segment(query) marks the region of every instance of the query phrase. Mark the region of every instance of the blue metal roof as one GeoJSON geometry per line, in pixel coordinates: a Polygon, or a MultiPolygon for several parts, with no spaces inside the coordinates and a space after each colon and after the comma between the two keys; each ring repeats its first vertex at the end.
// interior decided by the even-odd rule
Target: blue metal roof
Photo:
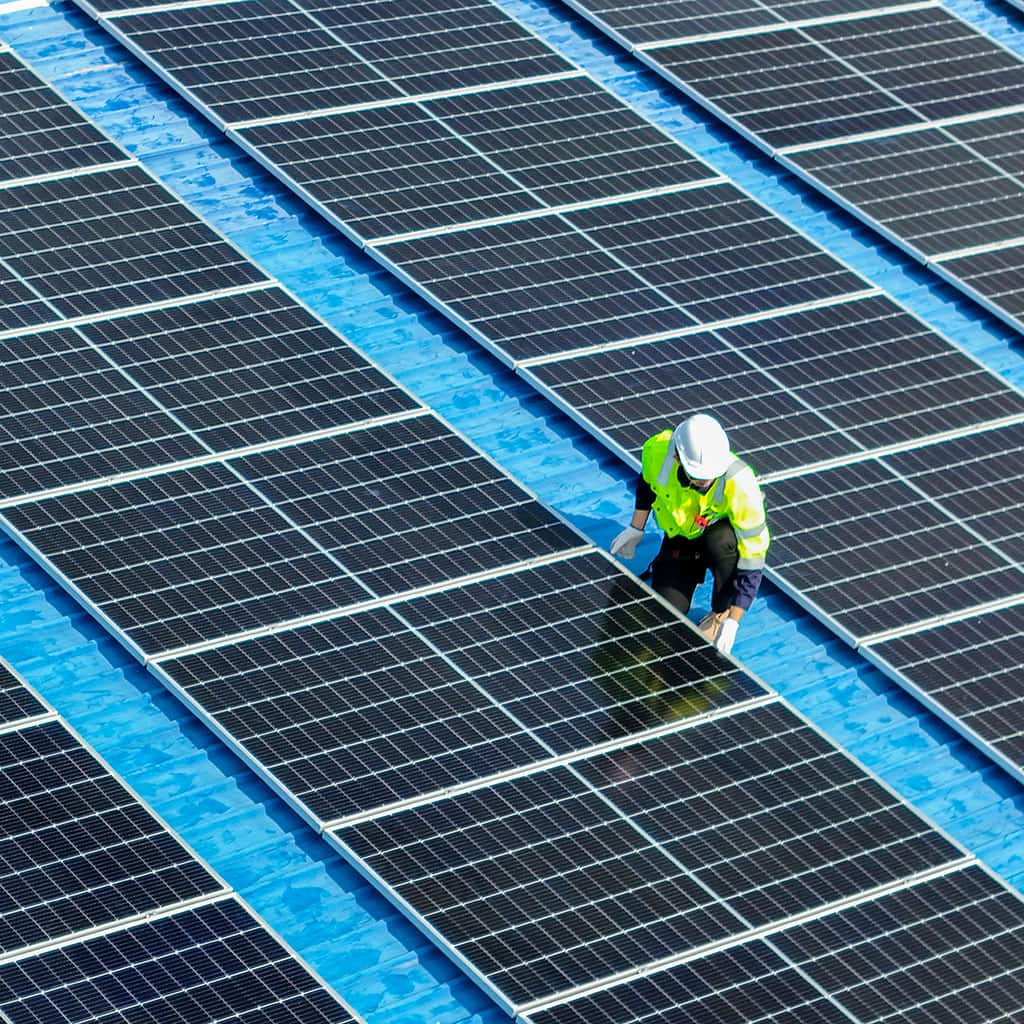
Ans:
{"type": "MultiPolygon", "coordinates": [[[[24,9],[0,4],[0,38],[261,265],[596,543],[605,545],[628,518],[632,505],[630,473],[600,446],[257,168],[69,4],[24,9]]],[[[199,723],[11,543],[0,540],[0,650],[112,764],[371,1024],[492,1023],[506,1018],[199,723]]],[[[866,765],[1014,885],[1024,889],[1024,790],[772,587],[766,584],[742,628],[735,652],[752,670],[866,765]]],[[[1024,388],[1024,355],[1011,330],[977,309],[718,125],[554,3],[508,1],[504,6],[709,162],[1014,383],[1024,388]]],[[[1024,53],[1024,34],[980,4],[958,2],[952,6],[1024,53]]],[[[633,567],[657,546],[652,532],[633,567]]]]}

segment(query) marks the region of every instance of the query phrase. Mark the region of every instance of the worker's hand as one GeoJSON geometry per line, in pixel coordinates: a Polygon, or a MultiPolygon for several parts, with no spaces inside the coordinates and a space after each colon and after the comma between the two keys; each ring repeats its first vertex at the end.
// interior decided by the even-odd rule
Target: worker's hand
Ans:
{"type": "Polygon", "coordinates": [[[727,616],[721,623],[715,642],[715,646],[722,654],[730,654],[737,632],[739,623],[736,619],[727,616]]]}
{"type": "Polygon", "coordinates": [[[637,547],[644,535],[644,531],[628,525],[624,530],[619,533],[613,540],[610,547],[611,553],[627,559],[633,558],[637,547]]]}

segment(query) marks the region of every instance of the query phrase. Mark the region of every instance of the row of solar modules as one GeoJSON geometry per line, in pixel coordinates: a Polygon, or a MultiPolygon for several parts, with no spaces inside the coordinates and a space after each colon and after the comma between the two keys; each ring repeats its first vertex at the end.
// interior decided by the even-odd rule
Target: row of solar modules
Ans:
{"type": "Polygon", "coordinates": [[[206,1022],[302,1021],[306,1024],[355,1024],[356,1018],[300,963],[208,868],[156,819],[107,767],[7,665],[0,664],[0,1016],[11,1024],[32,1024],[58,1020],[72,1024],[113,1019],[206,1022]]]}
{"type": "Polygon", "coordinates": [[[566,0],[572,6],[761,147],[1017,328],[1024,329],[1024,63],[1020,57],[934,2],[894,4],[852,0],[831,4],[733,2],[713,8],[676,3],[633,4],[617,0],[566,0]]]}
{"type": "MultiPolygon", "coordinates": [[[[47,399],[77,371],[18,345],[15,331],[8,368],[35,367],[15,385],[46,417],[46,438],[62,424],[78,446],[61,464],[77,483],[7,500],[7,526],[241,753],[505,1004],[539,1022],[677,1019],[681,1007],[732,1021],[874,1021],[880,1007],[910,1014],[923,1000],[941,1014],[956,1014],[966,998],[989,1016],[1024,1011],[1024,970],[1017,967],[1024,928],[1023,902],[733,663],[715,653],[645,588],[575,536],[422,409],[378,423],[383,376],[368,391],[367,419],[329,437],[289,437],[185,464],[164,462],[96,481],[75,467],[108,444],[127,417],[88,418],[137,374],[87,333],[100,324],[121,324],[148,353],[164,353],[167,331],[132,334],[137,317],[171,312],[190,319],[209,300],[192,297],[144,315],[122,307],[63,328],[122,375],[95,374],[91,401],[74,409],[47,399]]],[[[187,436],[198,440],[250,421],[212,393],[250,394],[229,351],[239,322],[205,319],[180,322],[172,354],[182,373],[164,384],[187,436]]],[[[262,368],[273,378],[287,353],[294,373],[267,420],[343,397],[358,403],[342,374],[323,374],[323,353],[345,345],[293,305],[304,326],[266,336],[262,368]],[[311,356],[305,338],[319,331],[321,344],[311,356]]],[[[9,61],[10,106],[48,112],[81,154],[97,135],[58,98],[9,61]]],[[[89,215],[61,226],[68,239],[89,222],[91,248],[122,222],[124,191],[99,193],[89,215]]],[[[38,463],[38,446],[9,443],[6,457],[38,463]]],[[[89,167],[66,168],[47,183],[92,177],[89,167]]],[[[39,135],[18,142],[40,160],[39,135]]],[[[133,400],[144,407],[151,388],[138,385],[133,400]]],[[[159,190],[146,210],[174,202],[159,190]]],[[[159,246],[165,260],[182,257],[172,246],[159,246]]]]}
{"type": "MultiPolygon", "coordinates": [[[[1024,652],[1019,449],[1024,397],[705,166],[492,5],[433,0],[413,12],[390,5],[239,2],[109,14],[103,22],[302,195],[634,465],[642,440],[696,408],[711,408],[728,424],[734,444],[768,480],[773,534],[772,577],[851,642],[870,646],[872,657],[1013,771],[1024,774],[1024,705],[1005,689],[1024,652]],[[297,76],[337,59],[340,46],[360,84],[297,76]],[[965,665],[945,655],[967,636],[978,655],[965,665]],[[229,59],[245,41],[245,60],[229,59]],[[918,634],[886,642],[893,631],[918,634]],[[265,75],[264,59],[281,73],[265,75]]],[[[622,17],[668,17],[675,8],[643,5],[622,17]]],[[[931,8],[908,17],[944,17],[931,8]]]]}

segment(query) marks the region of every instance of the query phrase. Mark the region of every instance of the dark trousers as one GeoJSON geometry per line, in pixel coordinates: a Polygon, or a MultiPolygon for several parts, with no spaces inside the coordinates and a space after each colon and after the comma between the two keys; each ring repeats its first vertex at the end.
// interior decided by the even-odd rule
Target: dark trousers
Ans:
{"type": "Polygon", "coordinates": [[[734,579],[738,558],[736,538],[731,523],[727,519],[711,524],[700,537],[693,539],[666,536],[652,566],[652,588],[685,614],[689,609],[694,591],[703,581],[709,567],[713,575],[712,612],[722,612],[731,605],[734,595],[734,579]]]}

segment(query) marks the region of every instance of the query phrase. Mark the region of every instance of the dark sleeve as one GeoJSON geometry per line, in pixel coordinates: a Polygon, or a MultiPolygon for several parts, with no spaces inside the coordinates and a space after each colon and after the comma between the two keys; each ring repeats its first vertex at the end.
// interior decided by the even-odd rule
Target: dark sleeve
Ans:
{"type": "Polygon", "coordinates": [[[746,570],[736,569],[734,576],[734,591],[733,604],[737,607],[744,609],[749,609],[758,591],[762,576],[762,570],[746,570]]]}
{"type": "Polygon", "coordinates": [[[653,490],[643,477],[642,475],[638,474],[635,492],[635,507],[637,510],[650,511],[656,498],[653,490]]]}

